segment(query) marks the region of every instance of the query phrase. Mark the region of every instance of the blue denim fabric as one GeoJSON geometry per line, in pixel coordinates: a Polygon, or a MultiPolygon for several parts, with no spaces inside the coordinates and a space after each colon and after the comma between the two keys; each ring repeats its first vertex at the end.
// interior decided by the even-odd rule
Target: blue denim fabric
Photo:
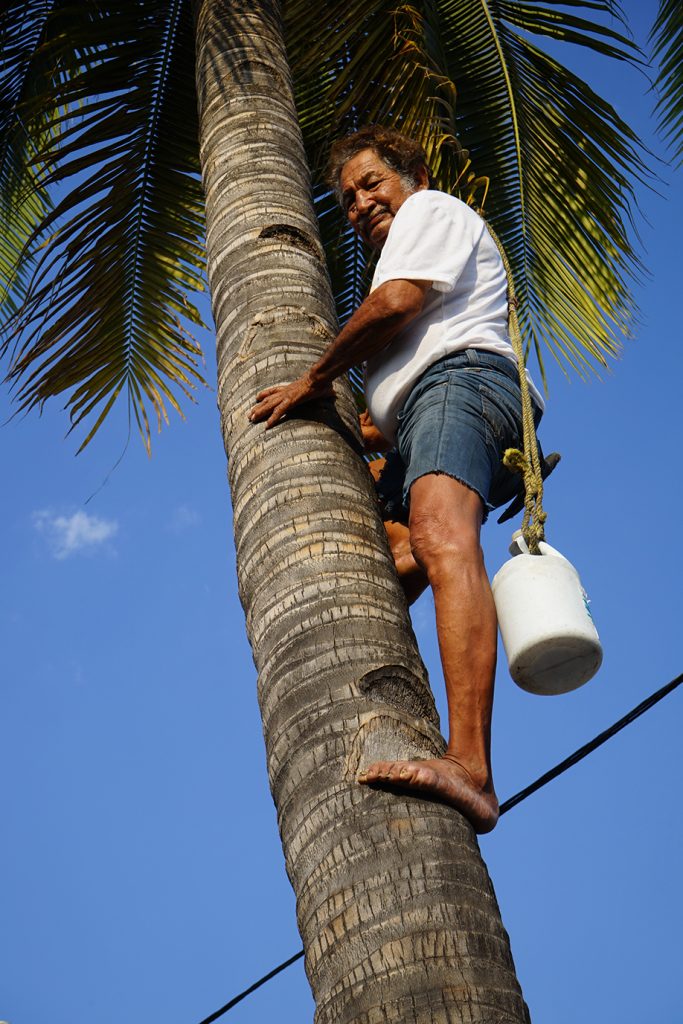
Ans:
{"type": "MultiPolygon", "coordinates": [[[[461,482],[479,494],[484,506],[484,521],[489,511],[502,503],[496,500],[498,486],[509,480],[509,472],[501,461],[505,448],[522,446],[522,424],[521,399],[517,368],[509,358],[482,350],[468,349],[447,357],[432,365],[417,382],[400,414],[396,448],[388,454],[386,464],[377,483],[377,490],[386,517],[403,521],[407,520],[410,487],[416,479],[430,473],[444,473],[461,482]]],[[[535,419],[537,426],[542,414],[535,406],[535,419]]]]}

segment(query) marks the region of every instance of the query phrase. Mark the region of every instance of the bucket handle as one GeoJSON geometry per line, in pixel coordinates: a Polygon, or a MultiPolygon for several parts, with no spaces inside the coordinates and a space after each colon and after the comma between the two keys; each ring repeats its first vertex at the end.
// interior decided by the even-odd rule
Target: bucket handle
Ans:
{"type": "MultiPolygon", "coordinates": [[[[531,553],[520,529],[513,534],[511,543],[509,547],[509,553],[513,556],[524,554],[528,555],[531,553]]],[[[568,563],[568,561],[561,553],[550,545],[545,541],[539,541],[539,554],[557,557],[568,563]]]]}

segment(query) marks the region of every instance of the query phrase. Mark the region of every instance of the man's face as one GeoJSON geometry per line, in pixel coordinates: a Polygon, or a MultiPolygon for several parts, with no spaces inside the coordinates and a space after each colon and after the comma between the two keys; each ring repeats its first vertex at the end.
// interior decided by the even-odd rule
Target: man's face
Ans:
{"type": "Polygon", "coordinates": [[[349,221],[358,234],[373,248],[382,249],[395,215],[408,197],[421,189],[428,187],[426,170],[419,185],[407,187],[399,174],[388,167],[374,150],[367,148],[354,155],[343,165],[340,175],[340,185],[343,207],[349,221]]]}

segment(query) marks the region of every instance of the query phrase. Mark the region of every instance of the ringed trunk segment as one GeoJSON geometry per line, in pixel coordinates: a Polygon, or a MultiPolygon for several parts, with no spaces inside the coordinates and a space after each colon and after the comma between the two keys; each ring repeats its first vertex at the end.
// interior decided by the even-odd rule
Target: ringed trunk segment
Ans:
{"type": "Polygon", "coordinates": [[[306,953],[306,969],[317,1004],[316,1024],[435,1024],[443,1021],[526,1022],[528,1018],[493,892],[472,828],[456,811],[436,803],[371,790],[355,783],[357,771],[378,757],[435,756],[445,749],[434,704],[376,508],[369,474],[347,439],[358,436],[356,408],[346,381],[335,385],[336,402],[320,402],[268,432],[246,419],[259,389],[298,376],[317,357],[337,329],[282,38],[279,4],[262,0],[196,0],[197,68],[203,182],[206,194],[208,266],[218,350],[218,398],[232,495],[240,593],[256,666],[271,786],[306,953]]]}

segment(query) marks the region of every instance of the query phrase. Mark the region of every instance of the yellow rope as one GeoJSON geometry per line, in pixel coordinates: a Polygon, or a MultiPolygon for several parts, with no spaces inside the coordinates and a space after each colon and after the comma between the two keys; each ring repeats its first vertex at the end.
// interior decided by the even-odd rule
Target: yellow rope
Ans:
{"type": "Polygon", "coordinates": [[[517,314],[518,300],[515,294],[512,271],[503,246],[493,229],[487,224],[488,229],[499,250],[507,276],[508,288],[508,324],[511,343],[517,359],[521,394],[523,429],[523,452],[512,448],[506,450],[502,461],[510,471],[523,473],[525,493],[524,505],[525,509],[521,529],[523,537],[531,554],[540,554],[539,542],[545,539],[544,525],[547,517],[542,505],[543,495],[543,482],[534,419],[533,409],[525,367],[522,341],[517,314]]]}

